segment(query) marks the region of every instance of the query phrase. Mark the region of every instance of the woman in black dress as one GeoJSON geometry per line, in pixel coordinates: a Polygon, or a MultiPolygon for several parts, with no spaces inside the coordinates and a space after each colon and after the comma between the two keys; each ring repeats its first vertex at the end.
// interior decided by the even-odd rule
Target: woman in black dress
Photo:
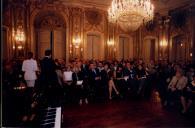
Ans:
{"type": "Polygon", "coordinates": [[[115,93],[119,96],[119,92],[116,87],[114,81],[115,75],[115,71],[111,70],[108,72],[109,79],[108,83],[109,91],[109,98],[111,101],[112,97],[112,91],[114,88],[115,93]]]}

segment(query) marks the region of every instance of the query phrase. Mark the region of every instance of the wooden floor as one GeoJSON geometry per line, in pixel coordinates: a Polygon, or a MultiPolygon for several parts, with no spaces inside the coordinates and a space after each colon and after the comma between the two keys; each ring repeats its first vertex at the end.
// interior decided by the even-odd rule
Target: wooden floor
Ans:
{"type": "Polygon", "coordinates": [[[114,101],[110,101],[107,103],[96,103],[85,105],[80,106],[78,105],[69,105],[64,107],[63,114],[63,127],[78,128],[94,128],[92,127],[99,128],[122,128],[145,127],[193,127],[195,128],[195,119],[192,119],[192,117],[187,117],[179,113],[178,110],[172,109],[174,110],[166,110],[162,108],[160,103],[156,101],[143,101],[137,100],[139,101],[133,100],[116,100],[114,101]]]}

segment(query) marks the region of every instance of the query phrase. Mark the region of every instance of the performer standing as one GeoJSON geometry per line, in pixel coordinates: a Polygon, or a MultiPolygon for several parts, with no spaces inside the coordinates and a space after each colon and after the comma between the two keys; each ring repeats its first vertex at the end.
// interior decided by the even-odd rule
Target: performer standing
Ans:
{"type": "Polygon", "coordinates": [[[48,104],[50,105],[54,103],[55,99],[52,98],[56,98],[57,92],[55,90],[58,86],[58,82],[57,75],[55,71],[56,70],[56,66],[54,61],[51,57],[51,50],[46,50],[45,53],[45,57],[41,60],[40,64],[41,68],[40,81],[42,87],[41,87],[45,93],[45,94],[47,98],[48,104]]]}
{"type": "Polygon", "coordinates": [[[32,99],[35,83],[36,78],[37,80],[36,71],[38,71],[38,68],[36,60],[33,59],[33,54],[32,52],[28,52],[28,57],[27,59],[23,61],[22,68],[23,73],[24,71],[24,78],[26,82],[27,86],[27,94],[25,98],[25,108],[24,113],[25,111],[25,116],[23,117],[23,121],[27,121],[28,119],[28,117],[31,122],[33,120],[35,115],[33,114],[29,117],[28,116],[30,113],[29,109],[30,107],[31,101],[32,103],[32,99]]]}

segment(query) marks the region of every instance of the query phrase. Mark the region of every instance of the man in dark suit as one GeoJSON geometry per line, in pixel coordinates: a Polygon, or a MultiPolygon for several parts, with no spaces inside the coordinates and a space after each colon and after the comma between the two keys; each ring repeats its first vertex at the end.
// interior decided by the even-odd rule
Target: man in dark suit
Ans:
{"type": "Polygon", "coordinates": [[[89,74],[88,72],[89,76],[88,74],[89,78],[89,84],[92,91],[94,95],[94,98],[97,99],[100,97],[100,86],[99,88],[100,84],[100,79],[101,79],[99,70],[98,70],[94,64],[95,63],[90,63],[89,68],[89,74]]]}
{"type": "Polygon", "coordinates": [[[125,81],[126,85],[126,89],[129,90],[131,90],[132,93],[135,94],[137,89],[137,85],[135,75],[136,77],[136,72],[133,66],[133,62],[126,62],[126,65],[123,73],[126,78],[127,76],[127,79],[125,81]]]}
{"type": "Polygon", "coordinates": [[[55,69],[56,71],[56,66],[54,61],[51,57],[51,50],[46,50],[45,53],[45,57],[41,60],[40,65],[41,67],[40,82],[41,85],[39,86],[42,86],[43,91],[44,91],[49,105],[53,104],[54,98],[57,98],[55,97],[57,92],[56,91],[56,90],[58,86],[57,73],[56,75],[55,69]]]}

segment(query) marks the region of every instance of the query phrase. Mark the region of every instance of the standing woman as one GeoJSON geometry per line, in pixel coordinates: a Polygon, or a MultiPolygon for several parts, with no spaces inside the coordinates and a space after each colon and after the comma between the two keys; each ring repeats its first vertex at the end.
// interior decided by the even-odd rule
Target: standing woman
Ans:
{"type": "Polygon", "coordinates": [[[31,121],[33,120],[35,115],[33,114],[29,117],[28,118],[29,112],[29,107],[32,101],[32,99],[35,83],[36,78],[37,80],[36,71],[38,71],[38,68],[36,60],[33,59],[33,54],[32,52],[28,52],[28,57],[27,59],[23,61],[22,68],[23,73],[24,71],[24,78],[26,82],[27,86],[27,94],[25,100],[26,100],[25,111],[24,109],[25,115],[23,118],[23,121],[27,121],[27,120],[31,121]]]}
{"type": "Polygon", "coordinates": [[[23,61],[22,68],[23,73],[24,71],[24,78],[27,84],[27,87],[30,88],[34,88],[35,82],[36,78],[37,80],[36,73],[38,70],[38,68],[36,60],[33,59],[33,54],[32,52],[28,52],[28,57],[27,59],[23,61]]]}

